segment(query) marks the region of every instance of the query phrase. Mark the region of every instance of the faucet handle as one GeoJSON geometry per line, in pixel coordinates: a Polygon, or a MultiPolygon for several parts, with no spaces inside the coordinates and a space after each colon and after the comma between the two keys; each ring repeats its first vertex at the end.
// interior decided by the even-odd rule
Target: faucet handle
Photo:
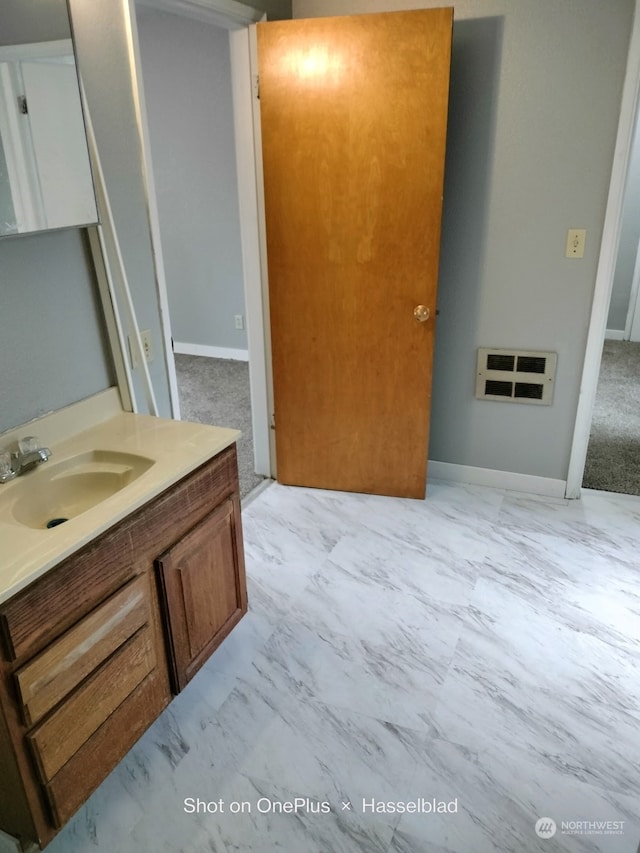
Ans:
{"type": "Polygon", "coordinates": [[[13,478],[14,474],[12,455],[10,451],[2,451],[0,454],[0,482],[5,482],[8,480],[13,478]]]}
{"type": "Polygon", "coordinates": [[[26,436],[18,440],[18,447],[20,454],[25,455],[28,453],[37,452],[40,448],[40,440],[35,436],[26,436]]]}

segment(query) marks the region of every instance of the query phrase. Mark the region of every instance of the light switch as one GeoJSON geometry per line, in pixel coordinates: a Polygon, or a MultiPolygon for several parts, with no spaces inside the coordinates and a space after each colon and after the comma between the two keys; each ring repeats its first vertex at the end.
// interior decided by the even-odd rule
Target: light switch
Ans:
{"type": "Polygon", "coordinates": [[[586,229],[569,229],[567,233],[566,253],[566,257],[571,258],[583,258],[586,239],[586,229]]]}

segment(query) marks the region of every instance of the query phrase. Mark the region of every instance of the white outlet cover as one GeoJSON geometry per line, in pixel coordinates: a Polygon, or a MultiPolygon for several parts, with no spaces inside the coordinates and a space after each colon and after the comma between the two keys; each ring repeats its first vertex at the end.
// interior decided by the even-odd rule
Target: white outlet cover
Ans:
{"type": "Polygon", "coordinates": [[[571,258],[583,258],[584,254],[586,239],[586,229],[569,229],[567,233],[566,253],[566,257],[571,258]]]}

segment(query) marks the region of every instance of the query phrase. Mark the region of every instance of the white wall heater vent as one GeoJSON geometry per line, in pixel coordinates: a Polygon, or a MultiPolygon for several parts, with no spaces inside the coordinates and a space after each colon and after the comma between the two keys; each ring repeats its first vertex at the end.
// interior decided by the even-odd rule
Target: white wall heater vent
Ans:
{"type": "Polygon", "coordinates": [[[476,397],[480,399],[544,405],[550,405],[552,401],[557,359],[557,353],[533,351],[479,348],[477,358],[476,397]]]}

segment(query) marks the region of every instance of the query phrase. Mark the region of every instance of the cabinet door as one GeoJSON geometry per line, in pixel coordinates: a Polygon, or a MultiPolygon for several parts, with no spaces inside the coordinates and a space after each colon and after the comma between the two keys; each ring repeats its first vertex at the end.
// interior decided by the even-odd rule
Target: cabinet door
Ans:
{"type": "Polygon", "coordinates": [[[247,610],[246,585],[239,519],[239,508],[234,498],[228,498],[156,561],[168,624],[172,679],[175,692],[179,692],[193,676],[247,610]]]}

